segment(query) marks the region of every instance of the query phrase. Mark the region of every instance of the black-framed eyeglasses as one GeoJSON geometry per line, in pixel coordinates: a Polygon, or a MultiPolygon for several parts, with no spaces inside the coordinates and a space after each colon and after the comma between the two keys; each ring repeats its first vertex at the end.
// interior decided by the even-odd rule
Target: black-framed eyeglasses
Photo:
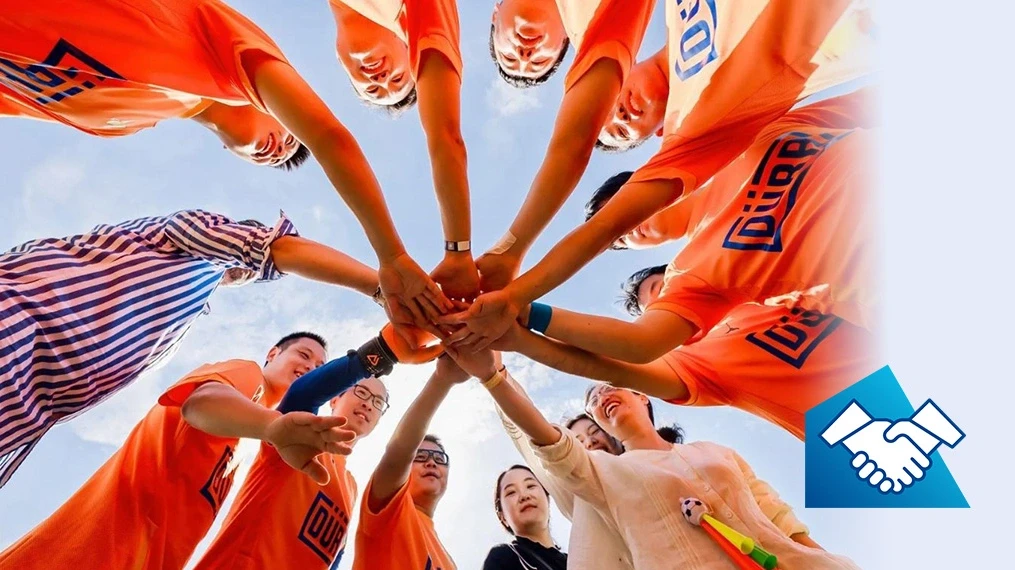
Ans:
{"type": "Polygon", "coordinates": [[[443,466],[447,466],[449,463],[449,456],[444,451],[433,449],[418,449],[414,458],[413,461],[417,463],[425,463],[432,457],[435,464],[443,466]]]}
{"type": "Polygon", "coordinates": [[[390,407],[386,399],[382,396],[374,393],[367,387],[360,385],[356,385],[353,389],[353,394],[358,398],[364,401],[370,401],[373,407],[383,413],[390,407]]]}

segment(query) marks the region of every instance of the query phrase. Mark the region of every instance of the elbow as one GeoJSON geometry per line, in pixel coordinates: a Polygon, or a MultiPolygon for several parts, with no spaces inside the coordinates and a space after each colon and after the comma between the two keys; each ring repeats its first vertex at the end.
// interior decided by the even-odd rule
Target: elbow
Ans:
{"type": "Polygon", "coordinates": [[[426,129],[428,148],[431,156],[445,155],[446,156],[457,157],[461,162],[465,163],[466,149],[465,142],[458,124],[447,124],[437,127],[433,127],[426,129]]]}

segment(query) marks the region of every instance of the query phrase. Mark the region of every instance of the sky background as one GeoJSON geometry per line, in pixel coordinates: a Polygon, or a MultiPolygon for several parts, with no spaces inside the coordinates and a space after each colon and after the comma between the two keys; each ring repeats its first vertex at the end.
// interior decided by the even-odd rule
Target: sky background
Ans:
{"type": "MultiPolygon", "coordinates": [[[[1003,254],[1013,185],[1003,167],[1011,153],[1005,79],[988,73],[991,53],[1002,53],[1010,9],[975,14],[975,33],[944,2],[923,3],[918,26],[906,7],[884,6],[878,12],[884,44],[879,81],[884,85],[883,202],[871,210],[885,223],[887,320],[884,335],[889,361],[914,403],[932,397],[970,436],[944,456],[973,508],[968,511],[892,511],[803,509],[803,445],[785,431],[744,413],[726,408],[682,408],[656,403],[659,423],[680,422],[690,440],[708,440],[735,448],[794,507],[819,543],[869,569],[952,567],[942,554],[958,550],[966,562],[996,561],[998,550],[986,546],[1003,532],[990,511],[1012,501],[995,477],[1002,459],[987,461],[994,449],[986,437],[997,429],[1013,376],[999,361],[1010,351],[1010,303],[983,303],[1011,290],[1010,252],[1003,254]],[[975,48],[963,51],[964,41],[975,34],[975,48]]],[[[194,208],[271,223],[282,208],[304,236],[334,246],[374,266],[375,258],[358,224],[314,162],[291,174],[248,165],[226,154],[214,137],[192,122],[174,120],[129,138],[102,140],[60,126],[5,119],[0,144],[4,176],[0,191],[8,207],[0,208],[0,249],[31,239],[80,233],[98,224],[194,208]]],[[[384,322],[382,312],[359,294],[290,277],[276,282],[216,292],[210,314],[200,318],[173,361],[77,419],[52,430],[0,494],[0,548],[7,546],[54,511],[110,456],[169,384],[204,362],[236,358],[260,360],[278,337],[300,328],[322,333],[336,356],[374,336],[384,322]]],[[[264,27],[360,142],[385,192],[392,214],[411,255],[429,269],[442,257],[441,230],[424,140],[415,110],[395,121],[358,103],[334,56],[334,23],[324,1],[283,3],[260,0],[233,0],[229,2],[264,27]]],[[[464,69],[462,117],[473,203],[473,241],[477,256],[505,232],[541,161],[562,92],[563,71],[537,90],[515,91],[498,79],[487,50],[491,0],[460,0],[464,69]]],[[[497,473],[520,459],[500,427],[491,400],[479,385],[457,387],[435,417],[431,430],[442,437],[452,458],[449,488],[435,515],[437,530],[461,569],[478,568],[490,547],[508,539],[495,518],[491,499],[497,473]]],[[[617,302],[620,282],[638,268],[668,262],[683,243],[643,252],[608,252],[544,299],[550,304],[622,318],[617,302]]],[[[582,206],[594,188],[615,172],[638,168],[658,147],[658,139],[622,156],[596,153],[578,189],[527,257],[527,268],[582,219],[582,206]]],[[[362,489],[399,418],[432,370],[432,366],[401,367],[387,379],[392,407],[373,434],[358,445],[349,464],[362,489]]],[[[510,355],[506,362],[551,421],[578,412],[586,382],[510,355]]],[[[641,49],[642,56],[656,52],[664,43],[663,0],[641,49]]],[[[551,531],[566,550],[569,524],[555,511],[551,531]]],[[[233,491],[238,490],[254,452],[248,450],[233,491]]]]}

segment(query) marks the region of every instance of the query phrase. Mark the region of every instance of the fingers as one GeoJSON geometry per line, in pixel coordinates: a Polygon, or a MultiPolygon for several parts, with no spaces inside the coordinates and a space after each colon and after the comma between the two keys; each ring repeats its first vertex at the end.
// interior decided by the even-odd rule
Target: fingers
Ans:
{"type": "Polygon", "coordinates": [[[487,348],[493,343],[495,339],[488,337],[483,337],[474,345],[473,352],[479,352],[487,348]]]}
{"type": "Polygon", "coordinates": [[[442,314],[452,309],[454,305],[444,294],[438,286],[431,281],[431,282],[424,291],[423,296],[435,306],[438,310],[442,314]]]}
{"type": "Polygon", "coordinates": [[[443,325],[460,325],[465,323],[469,317],[469,311],[459,311],[461,312],[452,313],[442,316],[436,319],[436,322],[443,325]]]}
{"type": "Polygon", "coordinates": [[[858,475],[861,479],[868,480],[874,472],[876,468],[875,462],[869,461],[863,465],[858,472],[858,475]]]}
{"type": "Polygon", "coordinates": [[[347,423],[347,418],[340,416],[317,416],[316,422],[318,431],[324,431],[343,426],[347,423]]]}
{"type": "MultiPolygon", "coordinates": [[[[440,309],[433,299],[424,294],[414,298],[414,302],[419,305],[422,311],[426,316],[426,321],[427,323],[435,321],[446,312],[440,309]]],[[[417,325],[421,327],[421,322],[417,320],[417,325]]]]}
{"type": "Polygon", "coordinates": [[[325,450],[332,451],[332,448],[327,445],[330,443],[337,443],[353,441],[356,437],[356,433],[350,430],[335,427],[321,432],[321,439],[324,443],[325,450]]]}
{"type": "Polygon", "coordinates": [[[457,346],[459,342],[460,343],[474,334],[467,328],[463,327],[450,335],[445,339],[443,343],[457,346]]]}

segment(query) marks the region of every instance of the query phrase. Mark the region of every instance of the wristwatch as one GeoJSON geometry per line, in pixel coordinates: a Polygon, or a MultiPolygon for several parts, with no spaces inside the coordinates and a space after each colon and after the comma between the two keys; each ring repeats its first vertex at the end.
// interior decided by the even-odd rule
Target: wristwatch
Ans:
{"type": "Polygon", "coordinates": [[[471,240],[459,241],[449,241],[445,240],[445,250],[452,252],[465,252],[471,250],[471,240]]]}

